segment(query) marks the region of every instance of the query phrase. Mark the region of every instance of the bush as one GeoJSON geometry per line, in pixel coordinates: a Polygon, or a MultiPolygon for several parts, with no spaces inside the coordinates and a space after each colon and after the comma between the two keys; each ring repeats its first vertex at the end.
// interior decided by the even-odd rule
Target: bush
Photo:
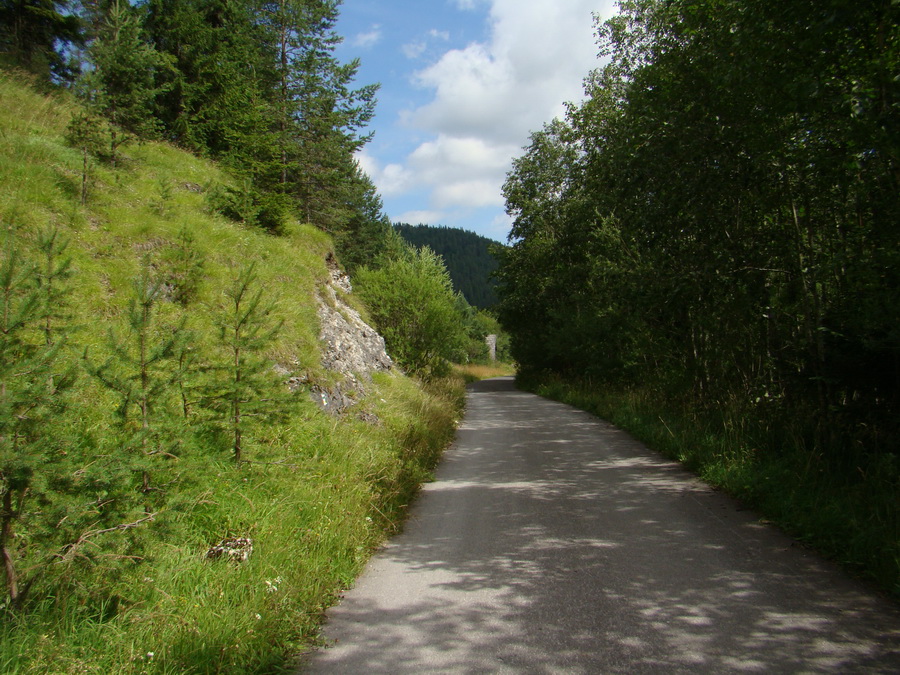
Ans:
{"type": "Polygon", "coordinates": [[[376,270],[361,268],[357,275],[357,289],[371,309],[372,316],[393,358],[402,366],[417,374],[427,377],[441,376],[449,372],[449,361],[465,339],[464,319],[460,314],[449,275],[441,259],[428,248],[409,250],[376,270]]]}

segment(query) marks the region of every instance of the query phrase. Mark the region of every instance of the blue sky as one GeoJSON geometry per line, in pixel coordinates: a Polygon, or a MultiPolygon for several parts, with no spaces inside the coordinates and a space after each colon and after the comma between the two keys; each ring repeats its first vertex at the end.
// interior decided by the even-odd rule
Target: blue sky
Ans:
{"type": "Polygon", "coordinates": [[[563,102],[581,100],[583,79],[598,62],[592,14],[607,18],[613,13],[615,0],[344,0],[337,29],[344,39],[336,54],[343,62],[358,57],[362,63],[356,85],[381,82],[376,117],[369,128],[376,136],[357,158],[378,188],[391,221],[461,227],[504,242],[510,226],[500,190],[513,158],[521,154],[530,133],[563,112],[563,102]]]}

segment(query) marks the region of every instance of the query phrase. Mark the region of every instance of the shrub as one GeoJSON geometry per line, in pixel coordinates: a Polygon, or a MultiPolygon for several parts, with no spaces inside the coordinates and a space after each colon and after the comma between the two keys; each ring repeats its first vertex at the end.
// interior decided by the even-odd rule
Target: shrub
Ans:
{"type": "Polygon", "coordinates": [[[373,318],[385,340],[392,357],[402,366],[417,374],[429,377],[439,376],[448,373],[450,359],[465,338],[463,318],[460,314],[449,275],[440,257],[427,248],[405,252],[376,270],[361,268],[357,275],[357,284],[360,294],[370,307],[373,318]]]}

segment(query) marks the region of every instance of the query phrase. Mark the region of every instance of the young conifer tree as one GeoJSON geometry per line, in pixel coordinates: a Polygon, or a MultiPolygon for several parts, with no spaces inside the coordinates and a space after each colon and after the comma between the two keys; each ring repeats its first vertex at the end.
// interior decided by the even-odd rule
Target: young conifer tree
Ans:
{"type": "Polygon", "coordinates": [[[180,440],[174,425],[175,416],[171,412],[171,402],[177,398],[176,369],[173,363],[175,352],[185,335],[184,322],[169,328],[160,327],[157,317],[157,306],[161,299],[162,284],[150,276],[149,264],[145,261],[140,275],[133,283],[133,296],[126,313],[126,334],[120,338],[111,332],[107,341],[111,355],[100,367],[93,364],[85,353],[86,369],[106,387],[116,393],[119,399],[118,415],[120,430],[125,435],[125,445],[130,450],[132,467],[140,476],[140,492],[145,495],[165,492],[160,480],[154,481],[154,473],[164,473],[163,459],[177,459],[176,450],[180,440]]]}
{"type": "Polygon", "coordinates": [[[144,39],[142,27],[136,16],[134,8],[124,0],[113,0],[97,37],[88,52],[93,68],[82,80],[83,93],[94,107],[110,124],[110,156],[115,167],[119,148],[131,134],[140,138],[152,138],[159,133],[160,123],[154,112],[153,106],[160,89],[156,84],[156,73],[170,66],[169,61],[144,39]]]}
{"type": "Polygon", "coordinates": [[[40,266],[37,271],[37,289],[41,300],[42,328],[47,347],[52,346],[61,328],[61,322],[65,322],[69,317],[66,306],[66,297],[70,290],[66,282],[71,276],[71,258],[63,257],[70,241],[64,239],[57,228],[49,228],[39,233],[38,242],[40,257],[40,266]]]}
{"type": "Polygon", "coordinates": [[[71,146],[78,149],[82,155],[82,162],[80,200],[82,206],[86,205],[91,172],[91,159],[99,155],[105,148],[108,136],[108,129],[102,119],[89,112],[82,112],[74,115],[67,126],[65,133],[66,142],[71,146]]]}
{"type": "MultiPolygon", "coordinates": [[[[7,235],[0,265],[0,556],[3,565],[7,600],[14,609],[21,605],[34,578],[22,585],[19,567],[21,538],[17,538],[17,526],[28,517],[28,501],[37,492],[45,506],[52,499],[53,483],[49,476],[57,469],[44,435],[50,417],[60,412],[64,404],[62,394],[73,383],[73,372],[58,373],[58,355],[63,342],[50,332],[44,334],[46,314],[41,301],[47,297],[35,288],[35,268],[24,264],[11,235],[7,235]]],[[[49,255],[51,269],[67,269],[66,263],[57,263],[54,258],[59,249],[49,255]]]]}
{"type": "Polygon", "coordinates": [[[244,455],[244,435],[249,425],[255,420],[277,415],[283,411],[286,403],[284,395],[279,393],[277,381],[265,352],[284,322],[273,319],[274,303],[265,299],[264,289],[259,285],[254,262],[240,270],[226,292],[227,304],[219,316],[220,338],[228,364],[218,370],[223,373],[206,397],[206,407],[213,411],[222,426],[227,429],[232,440],[233,456],[239,468],[244,455]]]}

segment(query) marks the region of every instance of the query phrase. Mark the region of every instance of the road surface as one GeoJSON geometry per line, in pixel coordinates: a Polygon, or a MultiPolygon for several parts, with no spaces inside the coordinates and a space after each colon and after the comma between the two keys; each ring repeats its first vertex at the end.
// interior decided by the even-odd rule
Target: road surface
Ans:
{"type": "Polygon", "coordinates": [[[329,646],[305,657],[301,673],[660,673],[900,672],[900,612],[897,605],[869,591],[740,507],[605,422],[570,407],[515,390],[509,377],[471,385],[465,419],[433,482],[424,487],[404,531],[375,556],[356,585],[329,614],[323,637],[329,646]]]}

